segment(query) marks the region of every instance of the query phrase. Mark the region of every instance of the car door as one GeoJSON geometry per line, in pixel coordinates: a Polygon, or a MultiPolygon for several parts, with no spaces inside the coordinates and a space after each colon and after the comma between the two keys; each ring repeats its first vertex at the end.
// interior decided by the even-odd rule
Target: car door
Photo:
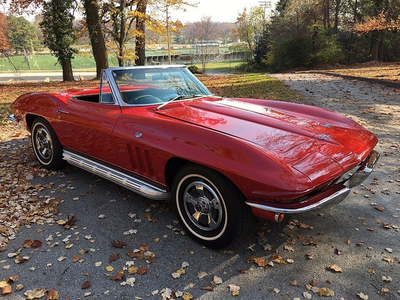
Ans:
{"type": "Polygon", "coordinates": [[[58,122],[57,127],[62,145],[67,148],[103,161],[108,163],[115,164],[119,162],[113,145],[112,134],[114,127],[121,113],[120,106],[114,103],[92,102],[78,99],[80,98],[70,97],[66,103],[59,107],[58,112],[58,122]]]}

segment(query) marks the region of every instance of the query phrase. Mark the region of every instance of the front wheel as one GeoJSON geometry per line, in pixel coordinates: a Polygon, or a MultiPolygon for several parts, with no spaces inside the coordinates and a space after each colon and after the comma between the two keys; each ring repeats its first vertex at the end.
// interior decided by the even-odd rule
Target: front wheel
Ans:
{"type": "Polygon", "coordinates": [[[175,178],[173,186],[174,200],[174,206],[178,219],[185,228],[190,236],[203,245],[210,248],[223,248],[236,241],[239,237],[246,225],[248,210],[245,206],[243,195],[231,181],[219,173],[213,170],[199,165],[190,164],[185,166],[180,170],[175,178]]]}
{"type": "Polygon", "coordinates": [[[58,139],[58,138],[50,124],[42,118],[36,118],[32,125],[31,136],[33,149],[36,157],[40,164],[45,168],[51,170],[56,170],[60,169],[65,166],[65,162],[62,157],[62,146],[58,139]]]}

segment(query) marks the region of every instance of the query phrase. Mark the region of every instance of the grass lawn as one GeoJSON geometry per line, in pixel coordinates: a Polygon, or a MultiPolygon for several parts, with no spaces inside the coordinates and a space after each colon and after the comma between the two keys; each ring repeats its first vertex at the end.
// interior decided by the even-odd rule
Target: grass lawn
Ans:
{"type": "MultiPolygon", "coordinates": [[[[28,55],[29,66],[24,56],[15,56],[11,57],[11,61],[4,57],[0,57],[0,72],[14,72],[15,70],[14,66],[20,71],[61,71],[61,67],[57,60],[55,56],[48,54],[41,55],[28,55]]],[[[96,66],[93,57],[89,54],[78,54],[80,55],[75,55],[72,61],[72,65],[73,69],[84,69],[95,70],[96,66]]],[[[114,56],[109,56],[109,62],[112,67],[118,64],[114,56]]]]}
{"type": "MultiPolygon", "coordinates": [[[[10,58],[10,60],[5,57],[0,57],[0,72],[15,72],[15,67],[20,71],[61,71],[61,67],[57,61],[55,56],[48,54],[44,54],[42,55],[28,55],[29,66],[25,56],[14,56],[10,58]]],[[[96,67],[95,62],[91,54],[87,53],[81,53],[73,57],[72,64],[74,70],[95,70],[96,67]]],[[[232,72],[235,66],[239,65],[242,61],[225,61],[223,62],[211,62],[206,64],[206,71],[227,72],[232,72]]],[[[110,66],[117,66],[118,63],[114,55],[109,55],[108,59],[110,66]]],[[[201,69],[201,64],[195,64],[201,69]]]]}

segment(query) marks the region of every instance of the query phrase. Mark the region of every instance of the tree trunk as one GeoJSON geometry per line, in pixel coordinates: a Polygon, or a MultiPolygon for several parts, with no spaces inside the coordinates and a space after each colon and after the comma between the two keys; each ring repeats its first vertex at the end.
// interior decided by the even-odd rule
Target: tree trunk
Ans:
{"type": "Polygon", "coordinates": [[[334,26],[334,34],[337,34],[338,32],[339,20],[340,16],[341,0],[336,0],[335,9],[334,26]]]}
{"type": "Polygon", "coordinates": [[[71,60],[69,59],[63,59],[61,62],[63,76],[63,80],[64,82],[69,81],[75,81],[73,74],[72,65],[71,60]]]}
{"type": "Polygon", "coordinates": [[[330,14],[329,16],[330,8],[330,0],[324,0],[323,3],[323,23],[324,29],[329,30],[330,26],[330,14]]]}
{"type": "Polygon", "coordinates": [[[380,49],[379,49],[381,44],[380,33],[376,31],[373,31],[371,34],[370,47],[370,58],[374,61],[378,61],[379,59],[379,55],[380,49]]]}
{"type": "Polygon", "coordinates": [[[136,28],[141,34],[136,37],[135,51],[136,51],[135,65],[142,66],[144,66],[146,62],[145,49],[145,17],[147,6],[147,0],[139,0],[138,4],[137,5],[137,9],[136,9],[139,14],[136,19],[136,28]]]}
{"type": "Polygon", "coordinates": [[[96,78],[100,78],[101,70],[108,68],[108,63],[104,38],[101,26],[99,14],[98,5],[96,0],[84,0],[84,5],[86,16],[87,27],[89,32],[93,55],[96,63],[96,78]]]}
{"type": "Polygon", "coordinates": [[[125,46],[126,32],[126,17],[125,12],[126,4],[126,0],[120,0],[120,8],[119,6],[120,12],[120,33],[118,41],[119,50],[118,58],[118,62],[120,67],[123,67],[125,64],[124,50],[125,46]]]}

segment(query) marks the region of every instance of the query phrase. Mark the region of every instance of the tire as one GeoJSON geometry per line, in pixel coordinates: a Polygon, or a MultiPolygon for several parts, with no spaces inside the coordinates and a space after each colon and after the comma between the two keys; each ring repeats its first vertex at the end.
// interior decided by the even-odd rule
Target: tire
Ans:
{"type": "Polygon", "coordinates": [[[45,169],[52,170],[57,170],[61,169],[65,167],[66,163],[63,159],[63,153],[62,146],[58,138],[50,124],[42,118],[36,118],[33,122],[31,132],[31,138],[33,150],[36,157],[39,162],[45,169]]]}
{"type": "Polygon", "coordinates": [[[223,248],[233,243],[238,239],[246,225],[249,211],[245,204],[244,197],[234,184],[221,174],[211,169],[201,166],[192,164],[188,164],[181,169],[175,177],[173,185],[173,201],[176,214],[180,222],[191,237],[201,244],[207,247],[216,249],[223,248]]]}

